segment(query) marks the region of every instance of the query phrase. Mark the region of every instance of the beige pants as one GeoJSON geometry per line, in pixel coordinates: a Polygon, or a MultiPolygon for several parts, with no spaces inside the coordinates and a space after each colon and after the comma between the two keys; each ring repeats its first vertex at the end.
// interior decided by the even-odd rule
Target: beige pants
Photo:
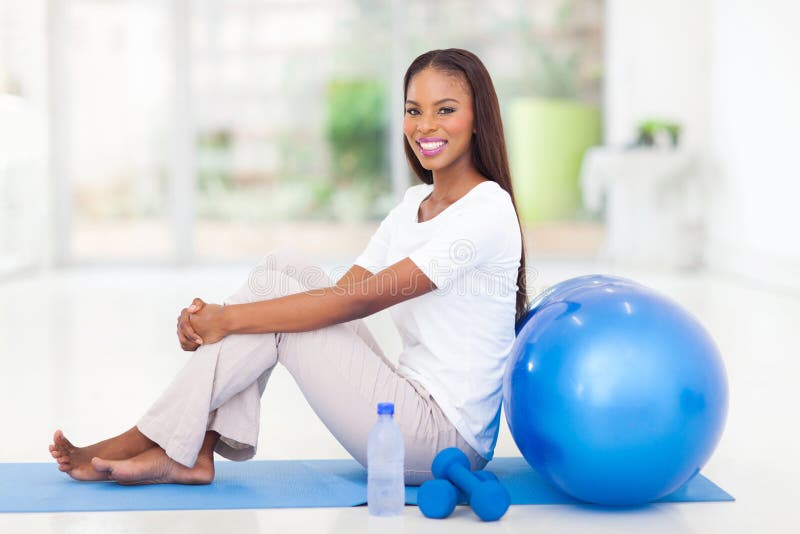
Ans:
{"type": "MultiPolygon", "coordinates": [[[[394,402],[395,418],[403,434],[405,446],[405,478],[407,484],[419,484],[431,478],[431,463],[437,452],[446,447],[458,447],[466,453],[473,469],[481,469],[487,462],[467,444],[447,419],[435,401],[421,385],[398,375],[361,319],[308,332],[230,335],[217,343],[199,347],[173,382],[137,424],[140,431],[161,446],[173,460],[187,466],[194,465],[206,431],[213,430],[221,435],[215,452],[232,460],[245,460],[253,457],[258,439],[261,397],[273,368],[279,362],[288,369],[312,408],[335,437],[360,464],[366,466],[368,434],[376,420],[376,405],[380,402],[394,402]]],[[[274,251],[266,256],[252,271],[246,283],[224,303],[231,304],[266,300],[333,284],[323,270],[286,251],[274,251]]]]}

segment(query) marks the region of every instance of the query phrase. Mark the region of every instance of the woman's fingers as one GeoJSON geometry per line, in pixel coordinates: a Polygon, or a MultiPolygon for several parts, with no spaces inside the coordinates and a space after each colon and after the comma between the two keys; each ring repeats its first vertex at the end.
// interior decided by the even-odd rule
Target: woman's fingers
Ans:
{"type": "Polygon", "coordinates": [[[182,349],[188,351],[193,351],[197,349],[198,345],[185,334],[182,329],[181,320],[181,316],[179,316],[177,322],[176,328],[176,332],[179,342],[182,349]]]}
{"type": "Polygon", "coordinates": [[[191,325],[189,317],[187,317],[186,323],[189,331],[188,336],[193,342],[199,345],[203,345],[203,340],[200,336],[194,329],[191,325]]]}
{"type": "Polygon", "coordinates": [[[182,349],[186,351],[193,351],[197,349],[199,345],[186,338],[180,330],[178,330],[177,333],[179,339],[179,343],[182,349]]]}
{"type": "Polygon", "coordinates": [[[190,305],[188,309],[190,313],[195,313],[201,310],[205,304],[200,298],[194,298],[191,305],[190,305]]]}
{"type": "Polygon", "coordinates": [[[189,313],[188,309],[183,309],[180,316],[179,321],[179,325],[182,332],[187,338],[198,343],[199,337],[191,325],[189,319],[189,313]]]}
{"type": "Polygon", "coordinates": [[[186,338],[188,340],[199,345],[202,344],[202,340],[193,328],[190,323],[189,318],[189,312],[187,309],[183,309],[179,318],[179,330],[186,338]]]}
{"type": "Polygon", "coordinates": [[[179,326],[176,328],[176,332],[181,348],[188,351],[192,350],[196,350],[198,345],[184,335],[179,326]]]}

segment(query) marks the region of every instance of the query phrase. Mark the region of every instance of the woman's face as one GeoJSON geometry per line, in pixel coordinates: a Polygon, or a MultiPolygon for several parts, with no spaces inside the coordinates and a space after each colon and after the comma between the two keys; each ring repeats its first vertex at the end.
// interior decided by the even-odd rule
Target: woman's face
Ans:
{"type": "Polygon", "coordinates": [[[472,141],[474,131],[473,120],[473,103],[468,85],[462,77],[431,68],[426,68],[413,76],[408,85],[405,105],[404,132],[407,140],[423,167],[428,170],[437,171],[464,166],[472,167],[471,155],[472,141]]]}

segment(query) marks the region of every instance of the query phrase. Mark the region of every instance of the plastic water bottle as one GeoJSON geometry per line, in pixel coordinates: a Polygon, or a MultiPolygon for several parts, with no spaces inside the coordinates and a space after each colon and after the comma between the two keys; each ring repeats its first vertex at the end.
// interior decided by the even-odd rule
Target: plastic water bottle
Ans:
{"type": "Polygon", "coordinates": [[[368,510],[371,515],[380,516],[389,516],[401,514],[405,504],[404,465],[404,445],[402,433],[393,418],[394,408],[393,403],[379,403],[377,408],[378,418],[369,436],[367,449],[368,479],[368,510]]]}

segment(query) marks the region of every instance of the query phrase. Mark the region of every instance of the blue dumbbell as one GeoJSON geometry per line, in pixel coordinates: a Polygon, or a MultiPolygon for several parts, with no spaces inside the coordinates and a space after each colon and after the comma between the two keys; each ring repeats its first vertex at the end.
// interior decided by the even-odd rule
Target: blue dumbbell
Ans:
{"type": "MultiPolygon", "coordinates": [[[[442,519],[448,517],[453,511],[457,503],[463,500],[467,500],[467,496],[455,488],[452,483],[447,480],[441,479],[434,479],[425,482],[420,487],[418,493],[417,502],[421,512],[428,518],[442,519]]],[[[482,481],[490,480],[497,481],[497,477],[493,473],[486,471],[476,471],[472,473],[482,481]]]]}
{"type": "Polygon", "coordinates": [[[417,496],[417,503],[420,510],[425,517],[437,519],[442,519],[448,517],[454,510],[458,500],[458,491],[448,480],[440,479],[433,479],[425,482],[420,486],[417,496]]]}
{"type": "Polygon", "coordinates": [[[446,448],[437,455],[432,465],[432,473],[436,478],[449,480],[467,496],[468,502],[476,514],[484,521],[493,521],[502,517],[509,507],[510,501],[509,495],[505,488],[496,480],[483,480],[470,471],[469,460],[463,452],[456,448],[446,448]]]}

